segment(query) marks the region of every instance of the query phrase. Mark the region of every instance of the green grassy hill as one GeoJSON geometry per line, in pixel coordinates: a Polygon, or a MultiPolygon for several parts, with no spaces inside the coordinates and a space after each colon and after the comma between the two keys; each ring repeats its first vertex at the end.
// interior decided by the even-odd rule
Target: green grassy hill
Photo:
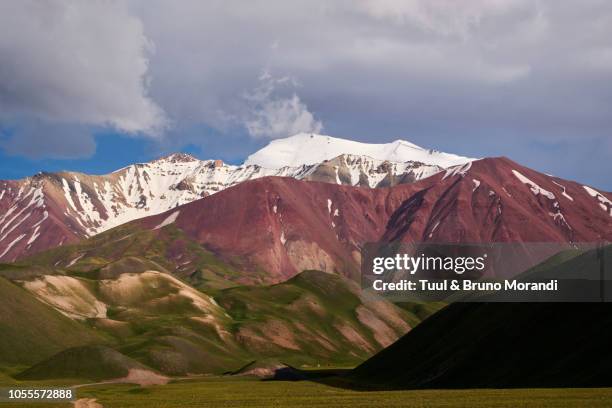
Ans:
{"type": "Polygon", "coordinates": [[[31,293],[1,277],[0,278],[0,371],[11,372],[42,360],[68,347],[94,343],[105,343],[105,338],[86,326],[63,315],[56,310],[36,299],[31,293]]]}
{"type": "Polygon", "coordinates": [[[110,348],[103,346],[82,346],[67,349],[29,368],[14,377],[20,380],[72,379],[95,381],[126,377],[131,369],[151,370],[150,369],[130,358],[110,348]]]}
{"type": "MultiPolygon", "coordinates": [[[[91,342],[61,343],[38,356],[27,359],[15,357],[15,364],[29,366],[65,348],[87,344],[107,344],[115,350],[147,366],[169,375],[204,373],[220,374],[237,370],[253,360],[275,359],[297,367],[354,366],[393,342],[434,310],[418,305],[401,308],[381,298],[363,295],[355,283],[337,275],[314,271],[306,271],[285,282],[274,285],[260,285],[257,273],[241,274],[240,259],[222,259],[190,239],[173,224],[157,230],[144,230],[127,223],[77,244],[59,247],[33,256],[18,263],[0,267],[0,275],[12,279],[12,287],[53,307],[54,313],[79,330],[98,334],[91,342]]],[[[26,317],[11,328],[17,341],[23,325],[34,317],[26,317]]],[[[71,338],[86,339],[68,326],[62,333],[71,338]]],[[[0,296],[0,308],[5,300],[0,296]]]]}
{"type": "Polygon", "coordinates": [[[253,351],[257,357],[274,357],[292,365],[333,365],[350,366],[358,363],[376,351],[389,344],[402,333],[408,331],[410,327],[406,322],[409,318],[409,313],[379,298],[369,298],[362,295],[356,284],[339,276],[317,271],[306,271],[285,282],[273,286],[233,288],[222,291],[215,298],[233,318],[236,336],[239,342],[253,351]]]}
{"type": "MultiPolygon", "coordinates": [[[[58,333],[73,341],[51,347],[45,336],[40,337],[45,352],[26,358],[14,355],[14,364],[24,368],[68,347],[86,344],[107,344],[117,351],[147,366],[169,375],[185,375],[191,373],[208,373],[219,374],[234,371],[252,361],[273,358],[288,364],[303,367],[355,366],[411,329],[408,320],[413,321],[419,317],[380,298],[365,296],[355,283],[339,276],[316,271],[306,271],[284,283],[266,286],[242,286],[225,289],[214,289],[208,294],[191,286],[171,274],[157,271],[129,272],[137,262],[130,258],[114,261],[112,272],[103,279],[86,272],[58,270],[53,275],[31,276],[17,282],[22,288],[3,279],[4,284],[59,319],[64,324],[58,333]]],[[[21,320],[10,322],[14,349],[21,345],[21,338],[29,338],[27,326],[38,317],[23,316],[21,320]]],[[[5,297],[0,297],[0,308],[5,306],[5,297]]],[[[41,365],[36,372],[43,372],[48,365],[41,365]]],[[[10,338],[4,335],[0,337],[5,343],[10,338]]],[[[24,305],[25,310],[35,310],[24,305]]]]}

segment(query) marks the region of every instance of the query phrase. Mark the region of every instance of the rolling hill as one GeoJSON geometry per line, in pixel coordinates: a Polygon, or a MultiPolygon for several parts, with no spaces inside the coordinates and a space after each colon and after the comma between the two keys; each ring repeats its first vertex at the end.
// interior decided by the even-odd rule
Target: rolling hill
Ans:
{"type": "Polygon", "coordinates": [[[39,300],[29,292],[0,276],[0,371],[11,373],[44,359],[68,347],[78,346],[95,343],[103,344],[108,341],[104,336],[89,327],[71,319],[39,300]]]}
{"type": "MultiPolygon", "coordinates": [[[[25,308],[32,313],[43,311],[35,316],[23,315],[17,320],[0,318],[4,331],[1,337],[6,355],[1,355],[5,366],[14,365],[14,369],[0,369],[8,374],[35,364],[23,373],[23,378],[63,378],[110,379],[121,366],[129,359],[168,375],[185,375],[191,373],[209,373],[220,374],[238,369],[251,361],[275,358],[296,366],[337,365],[355,365],[394,341],[411,328],[407,321],[417,323],[422,315],[397,307],[383,299],[364,295],[355,283],[339,276],[317,271],[306,271],[285,282],[270,286],[236,286],[207,293],[195,289],[170,274],[157,271],[126,272],[102,279],[86,277],[79,273],[66,275],[58,270],[56,274],[28,276],[16,281],[22,288],[3,280],[10,289],[2,292],[17,292],[35,305],[25,308]],[[88,374],[87,350],[96,351],[91,355],[100,361],[100,370],[88,374]],[[101,350],[98,346],[108,346],[116,352],[101,350]],[[28,354],[30,347],[38,347],[35,353],[28,354]],[[48,332],[41,331],[37,326],[43,326],[48,332]]],[[[0,307],[11,313],[15,308],[14,299],[8,296],[0,299],[0,307]]]]}
{"type": "Polygon", "coordinates": [[[131,369],[150,370],[147,367],[125,356],[110,348],[103,346],[82,346],[67,349],[60,352],[43,361],[36,364],[15,376],[18,380],[30,380],[63,379],[97,381],[127,377],[131,369]]]}

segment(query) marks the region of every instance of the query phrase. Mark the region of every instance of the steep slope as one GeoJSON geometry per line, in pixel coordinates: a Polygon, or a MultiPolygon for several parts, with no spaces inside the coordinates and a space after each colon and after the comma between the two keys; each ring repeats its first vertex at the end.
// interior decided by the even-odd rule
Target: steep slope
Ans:
{"type": "Polygon", "coordinates": [[[612,241],[612,194],[596,190],[578,183],[543,174],[520,165],[506,158],[487,158],[452,168],[415,184],[414,187],[424,187],[401,206],[391,219],[382,240],[389,241],[400,240],[410,242],[586,242],[612,241]]]}
{"type": "MultiPolygon", "coordinates": [[[[612,376],[607,368],[612,361],[609,345],[612,338],[612,303],[455,303],[430,317],[401,339],[355,369],[351,376],[355,381],[369,386],[387,388],[460,388],[607,387],[612,385],[612,376]]],[[[558,277],[566,273],[575,274],[577,268],[585,268],[585,259],[598,263],[597,257],[587,253],[559,264],[546,264],[533,273],[558,277]]],[[[606,258],[612,257],[612,247],[607,247],[606,258]]],[[[598,265],[586,266],[598,270],[598,265]]]]}
{"type": "Polygon", "coordinates": [[[505,158],[478,160],[416,183],[385,189],[372,190],[317,183],[306,183],[284,178],[269,178],[251,181],[161,215],[141,220],[136,224],[148,229],[171,222],[206,248],[226,259],[237,257],[244,262],[240,269],[254,271],[258,268],[265,270],[273,280],[285,279],[304,269],[317,269],[353,276],[359,265],[359,251],[365,242],[402,240],[412,242],[595,242],[612,240],[612,217],[610,204],[604,209],[601,204],[611,197],[610,193],[597,192],[594,198],[589,187],[545,175],[519,165],[505,158]]]}
{"type": "Polygon", "coordinates": [[[390,189],[368,189],[313,182],[305,182],[287,178],[270,177],[246,182],[214,195],[159,215],[135,221],[134,225],[151,230],[171,224],[182,231],[189,237],[237,268],[251,274],[264,275],[264,282],[276,282],[284,280],[305,269],[316,269],[328,272],[334,272],[347,276],[356,276],[360,266],[360,249],[363,243],[376,240],[383,235],[388,220],[393,213],[415,190],[415,185],[403,185],[390,189]]]}
{"type": "Polygon", "coordinates": [[[61,267],[71,270],[92,271],[87,277],[108,276],[113,263],[131,257],[155,262],[153,269],[170,271],[196,285],[195,279],[200,279],[216,287],[227,286],[222,280],[253,284],[279,282],[307,269],[316,269],[355,277],[360,267],[360,249],[364,242],[377,240],[384,233],[387,221],[396,208],[412,194],[414,189],[410,184],[392,188],[371,189],[335,185],[327,183],[297,181],[291,178],[269,177],[246,182],[200,200],[181,206],[162,214],[134,221],[75,244],[49,250],[22,260],[27,264],[61,267]]]}
{"type": "Polygon", "coordinates": [[[373,159],[367,156],[359,155],[344,154],[313,165],[302,165],[307,171],[293,177],[297,179],[312,181],[317,181],[335,184],[375,188],[394,186],[394,185],[411,183],[426,178],[443,170],[442,166],[425,164],[413,161],[397,162],[373,159]]]}
{"type": "Polygon", "coordinates": [[[463,164],[473,159],[423,148],[403,140],[398,140],[385,144],[372,144],[359,142],[317,134],[301,133],[288,138],[274,140],[265,147],[247,158],[245,165],[257,165],[267,168],[281,168],[287,166],[308,165],[322,162],[347,153],[364,156],[383,161],[398,162],[412,161],[446,168],[454,165],[463,164]]]}
{"type": "MultiPolygon", "coordinates": [[[[425,178],[442,170],[439,164],[425,164],[414,159],[422,157],[409,150],[398,149],[392,156],[397,162],[372,158],[359,153],[365,150],[347,141],[338,144],[338,155],[317,163],[292,164],[279,168],[267,168],[253,164],[238,166],[228,165],[219,160],[199,160],[187,154],[175,154],[147,163],[135,164],[102,176],[71,172],[43,173],[18,181],[0,181],[0,260],[10,261],[29,254],[91,236],[132,220],[156,214],[215,193],[245,181],[268,176],[283,176],[339,184],[369,187],[380,187],[412,182],[425,178]]],[[[295,143],[294,138],[288,138],[289,143],[295,143]]]]}

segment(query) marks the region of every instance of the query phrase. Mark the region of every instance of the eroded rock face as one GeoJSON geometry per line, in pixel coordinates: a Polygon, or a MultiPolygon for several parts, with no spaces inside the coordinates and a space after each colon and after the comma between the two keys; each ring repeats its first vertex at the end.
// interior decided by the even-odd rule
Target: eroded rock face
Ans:
{"type": "Polygon", "coordinates": [[[331,274],[337,270],[334,260],[314,242],[307,242],[299,240],[297,241],[292,241],[285,243],[287,256],[296,271],[311,270],[320,270],[331,274]]]}

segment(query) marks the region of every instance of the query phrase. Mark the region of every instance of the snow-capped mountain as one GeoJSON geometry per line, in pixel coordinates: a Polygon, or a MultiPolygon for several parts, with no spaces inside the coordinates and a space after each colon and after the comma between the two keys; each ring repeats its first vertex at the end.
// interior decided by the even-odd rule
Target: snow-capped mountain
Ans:
{"type": "MultiPolygon", "coordinates": [[[[292,178],[268,177],[245,182],[208,197],[172,209],[164,213],[139,219],[119,229],[103,233],[69,249],[45,253],[41,258],[49,265],[80,270],[114,262],[135,252],[129,238],[146,230],[153,241],[170,250],[164,252],[165,266],[179,277],[195,276],[202,267],[201,255],[193,251],[194,246],[210,251],[240,272],[232,278],[245,285],[282,282],[307,268],[354,277],[359,277],[362,247],[367,242],[421,242],[464,243],[527,242],[582,243],[609,242],[612,238],[612,194],[537,172],[505,158],[486,158],[456,167],[417,182],[376,189],[360,188],[327,183],[298,181],[292,178]]],[[[228,279],[227,269],[209,273],[216,279],[228,279]]]]}
{"type": "Polygon", "coordinates": [[[473,159],[429,149],[425,149],[407,141],[399,140],[384,144],[372,144],[359,142],[323,135],[307,133],[301,133],[291,137],[274,140],[267,146],[248,157],[245,164],[250,165],[257,165],[267,168],[281,168],[286,166],[307,165],[324,162],[340,155],[348,153],[358,156],[366,156],[377,160],[395,162],[402,162],[411,161],[446,168],[452,166],[466,163],[473,159]]]}
{"type": "Polygon", "coordinates": [[[442,164],[452,163],[449,157],[464,162],[468,159],[436,152],[429,152],[406,142],[395,142],[388,145],[370,145],[317,135],[297,135],[289,138],[275,141],[251,157],[272,157],[277,147],[294,145],[310,157],[306,160],[296,157],[296,163],[285,166],[272,163],[268,167],[248,162],[239,166],[225,164],[219,160],[199,160],[189,155],[178,153],[149,162],[131,165],[106,175],[90,175],[73,172],[43,173],[18,181],[0,181],[0,260],[14,260],[20,256],[94,235],[132,220],[157,214],[215,193],[242,182],[267,176],[280,176],[362,187],[386,187],[420,180],[443,170],[442,164]],[[323,142],[327,147],[320,162],[313,161],[318,147],[323,142]]]}
{"type": "MultiPolygon", "coordinates": [[[[610,242],[612,238],[612,195],[575,182],[543,174],[505,158],[486,158],[455,167],[414,183],[398,185],[388,189],[364,189],[327,183],[301,182],[288,178],[265,178],[246,182],[210,197],[190,203],[162,214],[137,220],[133,226],[152,230],[161,235],[161,229],[172,224],[203,247],[228,260],[240,258],[245,278],[259,276],[258,271],[266,271],[265,279],[271,282],[283,281],[305,269],[314,269],[356,277],[360,270],[360,251],[366,242],[427,242],[458,243],[533,242],[578,243],[610,242]]],[[[189,260],[187,254],[177,247],[172,258],[182,273],[193,273],[195,260],[189,260]]]]}

